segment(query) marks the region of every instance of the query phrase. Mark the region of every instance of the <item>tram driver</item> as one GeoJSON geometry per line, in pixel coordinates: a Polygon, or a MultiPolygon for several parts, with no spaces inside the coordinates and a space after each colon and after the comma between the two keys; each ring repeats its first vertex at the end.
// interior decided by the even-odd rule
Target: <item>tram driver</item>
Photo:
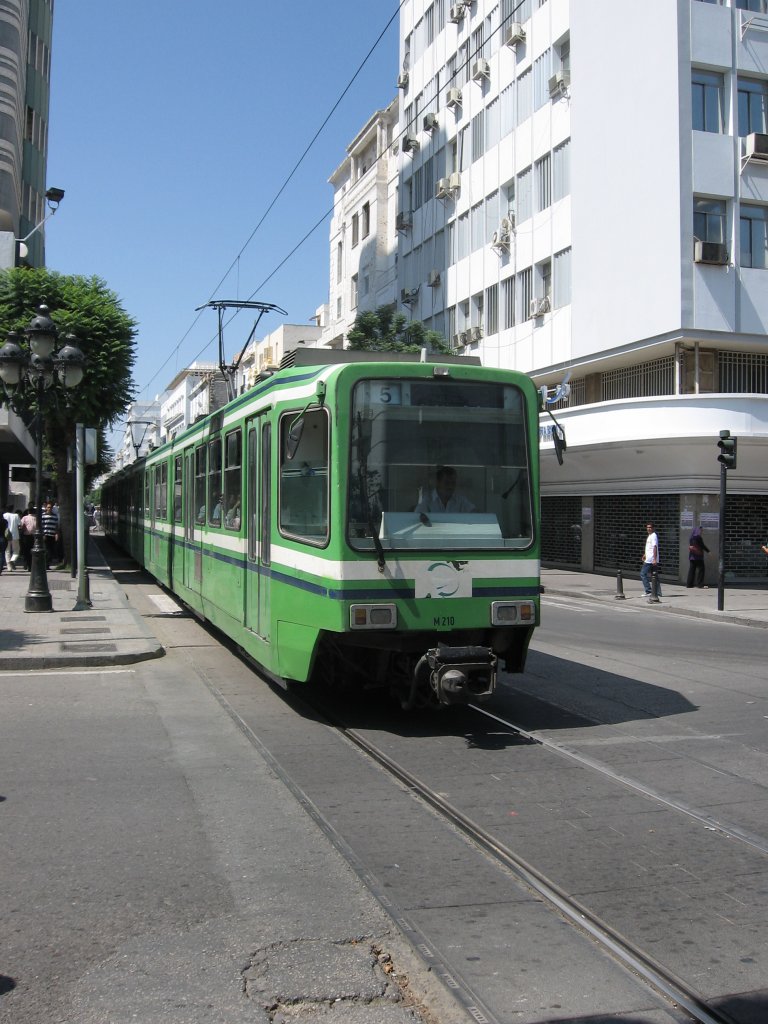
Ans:
{"type": "Polygon", "coordinates": [[[421,500],[416,506],[414,511],[419,514],[432,513],[473,513],[477,507],[467,498],[457,490],[458,474],[454,467],[441,465],[437,467],[435,486],[429,496],[421,500]]]}

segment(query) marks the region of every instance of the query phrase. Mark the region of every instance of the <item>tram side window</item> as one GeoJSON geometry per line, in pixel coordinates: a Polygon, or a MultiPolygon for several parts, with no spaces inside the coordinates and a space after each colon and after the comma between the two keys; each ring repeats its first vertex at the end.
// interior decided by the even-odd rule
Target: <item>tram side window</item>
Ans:
{"type": "Polygon", "coordinates": [[[144,474],[144,498],[143,513],[145,517],[149,516],[151,512],[151,500],[150,474],[149,470],[145,469],[144,474]]]}
{"type": "Polygon", "coordinates": [[[208,443],[208,498],[209,524],[220,527],[222,518],[222,508],[224,501],[222,486],[221,439],[217,438],[208,443]]]}
{"type": "Polygon", "coordinates": [[[201,445],[195,449],[195,494],[196,524],[204,524],[206,517],[206,452],[205,447],[201,445]]]}
{"type": "Polygon", "coordinates": [[[293,458],[289,459],[287,442],[289,430],[294,426],[298,413],[288,414],[281,419],[280,528],[284,534],[306,538],[314,543],[323,542],[328,538],[328,493],[329,467],[328,418],[324,409],[317,409],[303,413],[304,424],[299,443],[293,458]]]}
{"type": "Polygon", "coordinates": [[[155,514],[157,519],[164,521],[167,517],[167,463],[164,462],[155,468],[155,514]]]}
{"type": "Polygon", "coordinates": [[[225,440],[224,504],[224,524],[228,529],[239,530],[241,523],[241,474],[242,452],[242,435],[239,429],[227,434],[225,440]]]}
{"type": "Polygon", "coordinates": [[[182,522],[182,467],[183,461],[182,456],[176,456],[174,462],[174,494],[173,498],[174,522],[182,522]]]}

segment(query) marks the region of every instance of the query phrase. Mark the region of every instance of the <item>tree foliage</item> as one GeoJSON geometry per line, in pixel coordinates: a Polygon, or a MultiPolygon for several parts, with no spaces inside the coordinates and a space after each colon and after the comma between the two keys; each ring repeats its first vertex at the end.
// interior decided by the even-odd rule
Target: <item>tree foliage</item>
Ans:
{"type": "Polygon", "coordinates": [[[350,350],[363,351],[387,351],[413,353],[419,353],[423,347],[429,352],[448,354],[451,350],[446,341],[438,332],[426,329],[421,321],[410,321],[404,314],[389,307],[381,307],[374,311],[362,312],[358,314],[347,336],[350,350]]]}
{"type": "MultiPolygon", "coordinates": [[[[55,467],[65,537],[72,490],[66,455],[74,439],[76,423],[99,429],[100,459],[102,466],[108,453],[102,449],[106,431],[127,409],[134,397],[132,370],[135,360],[136,323],[123,309],[117,297],[100,278],[62,275],[45,269],[18,268],[0,272],[0,329],[2,341],[10,330],[22,334],[22,347],[28,347],[24,332],[41,304],[47,306],[59,333],[58,347],[65,343],[64,336],[71,333],[87,360],[82,383],[65,393],[61,386],[52,391],[44,404],[43,419],[46,448],[55,467]]],[[[20,386],[17,401],[26,421],[30,423],[34,405],[34,390],[28,384],[20,386]]]]}

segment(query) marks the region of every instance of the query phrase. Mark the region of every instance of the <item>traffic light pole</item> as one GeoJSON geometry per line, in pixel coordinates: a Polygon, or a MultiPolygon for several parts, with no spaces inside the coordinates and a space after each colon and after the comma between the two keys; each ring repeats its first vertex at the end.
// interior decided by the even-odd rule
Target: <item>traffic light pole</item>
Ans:
{"type": "Polygon", "coordinates": [[[724,552],[725,544],[725,521],[727,488],[726,484],[727,476],[727,469],[725,464],[721,463],[720,468],[720,503],[719,526],[719,552],[718,575],[717,606],[718,611],[724,611],[724,598],[725,558],[724,552]]]}

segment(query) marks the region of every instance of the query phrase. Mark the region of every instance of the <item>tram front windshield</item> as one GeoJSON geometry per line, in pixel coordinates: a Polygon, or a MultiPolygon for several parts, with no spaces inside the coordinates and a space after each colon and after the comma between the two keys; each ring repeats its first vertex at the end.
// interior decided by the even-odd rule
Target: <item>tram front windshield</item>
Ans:
{"type": "Polygon", "coordinates": [[[437,378],[416,380],[376,379],[363,381],[353,389],[348,534],[351,545],[359,550],[435,549],[526,549],[532,542],[532,501],[524,395],[517,386],[437,378]]]}

